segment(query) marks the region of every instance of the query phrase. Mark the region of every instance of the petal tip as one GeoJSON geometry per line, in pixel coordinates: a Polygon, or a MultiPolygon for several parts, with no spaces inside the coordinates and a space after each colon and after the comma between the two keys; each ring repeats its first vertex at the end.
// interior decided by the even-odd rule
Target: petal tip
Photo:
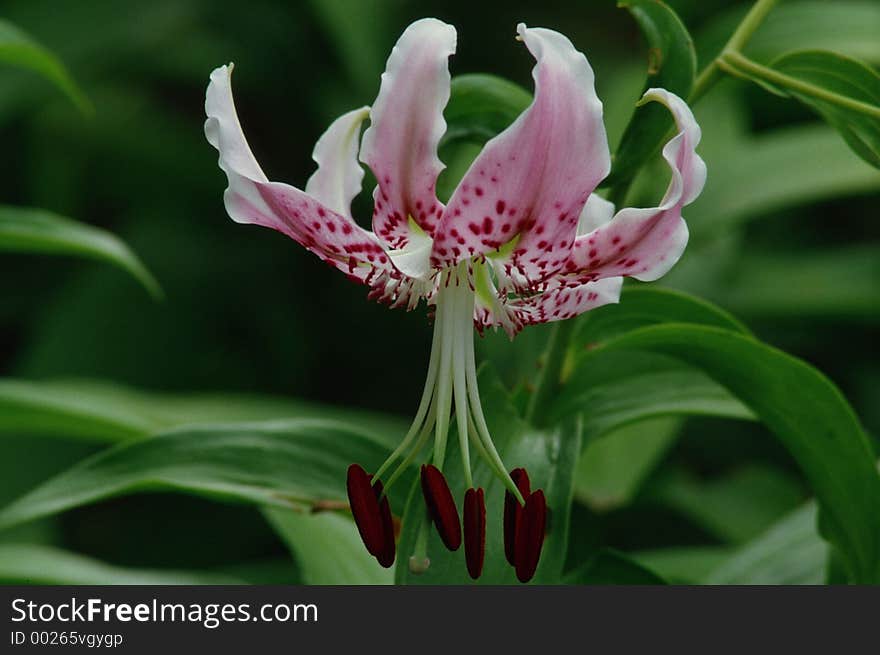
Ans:
{"type": "Polygon", "coordinates": [[[417,20],[410,24],[404,31],[400,40],[409,35],[416,32],[425,32],[419,36],[428,37],[433,33],[446,39],[452,53],[454,53],[457,45],[457,31],[454,26],[434,17],[426,17],[417,20]]]}
{"type": "Polygon", "coordinates": [[[217,67],[212,71],[209,77],[211,84],[227,84],[230,82],[232,73],[234,69],[234,62],[229,62],[228,64],[224,64],[217,67]]]}

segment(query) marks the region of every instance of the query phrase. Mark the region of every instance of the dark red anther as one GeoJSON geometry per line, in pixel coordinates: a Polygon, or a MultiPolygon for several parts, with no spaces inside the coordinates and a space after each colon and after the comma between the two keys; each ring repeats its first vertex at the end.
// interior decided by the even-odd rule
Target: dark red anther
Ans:
{"type": "MultiPolygon", "coordinates": [[[[522,511],[522,507],[513,494],[507,491],[505,495],[504,515],[503,519],[505,555],[511,566],[516,566],[515,551],[515,542],[518,520],[522,511]]],[[[530,481],[526,469],[518,468],[511,471],[510,476],[522,495],[524,499],[528,498],[530,491],[530,481]]]]}
{"type": "Polygon", "coordinates": [[[373,485],[373,490],[377,500],[381,498],[378,502],[384,544],[380,552],[375,555],[380,565],[386,568],[390,568],[394,563],[396,551],[395,536],[395,530],[389,503],[387,496],[382,497],[383,486],[381,481],[377,480],[373,485]]]}
{"type": "Polygon", "coordinates": [[[469,574],[475,580],[480,576],[483,567],[485,552],[486,522],[486,514],[484,492],[482,488],[475,489],[471,488],[466,491],[463,509],[463,527],[466,563],[469,574]]]}
{"type": "Polygon", "coordinates": [[[352,514],[364,544],[368,552],[378,558],[384,550],[386,545],[385,528],[377,496],[371,483],[371,478],[362,467],[353,463],[348,469],[347,482],[347,491],[352,514]]]}
{"type": "Polygon", "coordinates": [[[421,466],[421,485],[426,504],[442,541],[449,550],[454,551],[460,547],[462,536],[458,512],[452,495],[448,485],[442,473],[434,466],[429,464],[421,466]]]}
{"type": "Polygon", "coordinates": [[[545,534],[547,508],[543,490],[538,490],[528,496],[518,521],[515,543],[516,574],[521,583],[527,582],[534,576],[540,557],[545,534]]]}

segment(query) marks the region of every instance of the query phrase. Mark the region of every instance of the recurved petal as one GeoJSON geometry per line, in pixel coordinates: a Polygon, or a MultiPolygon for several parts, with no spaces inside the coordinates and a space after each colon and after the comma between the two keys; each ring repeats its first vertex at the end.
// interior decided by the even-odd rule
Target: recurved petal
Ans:
{"type": "Polygon", "coordinates": [[[430,237],[443,209],[435,194],[436,179],[444,167],[437,154],[437,146],[446,129],[443,111],[450,94],[450,75],[448,69],[448,59],[456,50],[456,32],[453,27],[433,18],[426,18],[413,23],[405,30],[392,51],[381,79],[380,90],[370,112],[371,125],[364,134],[360,157],[372,170],[378,183],[374,196],[375,202],[373,224],[374,232],[392,248],[403,248],[409,242],[410,218],[430,237]]]}
{"type": "Polygon", "coordinates": [[[706,177],[706,166],[695,150],[700,140],[700,129],[686,103],[675,95],[662,89],[651,89],[643,96],[643,102],[654,100],[665,104],[673,114],[679,132],[663,147],[663,156],[673,174],[661,204],[652,208],[626,208],[619,211],[610,222],[578,237],[571,258],[565,267],[565,273],[582,281],[624,275],[645,281],[656,280],[667,272],[680,258],[688,241],[688,228],[681,214],[682,208],[693,201],[702,190],[706,177]]]}
{"type": "Polygon", "coordinates": [[[228,186],[224,194],[224,203],[231,218],[237,222],[257,224],[277,230],[292,238],[325,261],[359,281],[366,282],[378,270],[397,274],[378,239],[355,223],[346,211],[354,185],[353,168],[338,161],[344,172],[336,175],[330,175],[330,146],[345,153],[351,153],[351,146],[344,137],[357,140],[357,129],[366,112],[347,114],[333,124],[318,146],[321,167],[314,185],[321,197],[317,198],[286,184],[269,181],[257,163],[241,129],[232,97],[231,66],[221,66],[212,73],[206,96],[206,114],[205,132],[208,140],[219,152],[219,166],[227,174],[228,186]]]}
{"type": "Polygon", "coordinates": [[[512,309],[520,325],[537,324],[567,319],[604,305],[618,303],[624,277],[616,276],[572,286],[563,286],[553,283],[543,293],[512,302],[512,309]]]}
{"type": "Polygon", "coordinates": [[[316,143],[312,157],[319,167],[306,183],[305,192],[333,211],[345,217],[352,218],[350,207],[352,199],[360,193],[364,172],[357,159],[360,130],[362,124],[369,114],[369,107],[364,107],[345,114],[336,119],[319,139],[316,143]]]}
{"type": "Polygon", "coordinates": [[[585,56],[562,34],[548,29],[529,28],[521,23],[518,27],[519,37],[538,61],[532,72],[535,82],[535,100],[510,127],[488,142],[468,171],[451,198],[435,234],[433,260],[434,266],[449,265],[469,256],[490,253],[516,239],[515,243],[500,251],[515,270],[513,285],[521,287],[522,281],[532,286],[561,268],[570,255],[581,210],[597,184],[609,171],[610,159],[602,116],[602,105],[595,93],[593,72],[585,56]]]}
{"type": "Polygon", "coordinates": [[[239,175],[255,181],[264,182],[268,180],[256,160],[243,134],[234,105],[231,88],[231,76],[234,65],[220,66],[212,72],[206,95],[205,108],[207,119],[204,128],[207,140],[220,152],[219,166],[226,172],[234,171],[239,175]]]}

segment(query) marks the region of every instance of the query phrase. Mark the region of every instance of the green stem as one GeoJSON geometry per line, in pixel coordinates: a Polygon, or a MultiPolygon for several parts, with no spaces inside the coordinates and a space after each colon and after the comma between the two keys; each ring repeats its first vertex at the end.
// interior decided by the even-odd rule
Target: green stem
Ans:
{"type": "MultiPolygon", "coordinates": [[[[766,17],[779,0],[758,0],[752,7],[727,42],[718,57],[710,62],[697,76],[687,100],[689,105],[693,106],[720,78],[723,70],[719,60],[726,54],[737,52],[743,48],[766,17]]],[[[617,207],[625,206],[625,201],[635,176],[635,170],[630,177],[623,179],[608,192],[608,199],[617,207]]],[[[673,128],[667,135],[666,142],[675,133],[673,128]]]]}
{"type": "Polygon", "coordinates": [[[729,52],[722,55],[717,62],[724,71],[733,75],[750,79],[758,79],[824,102],[880,119],[880,107],[859,101],[827,90],[757,63],[737,52],[729,52]]]}
{"type": "Polygon", "coordinates": [[[757,29],[763,22],[769,13],[780,0],[758,0],[745,17],[728,41],[724,49],[738,51],[742,49],[757,29]]]}
{"type": "Polygon", "coordinates": [[[529,404],[526,414],[526,419],[536,426],[540,426],[544,418],[545,409],[549,404],[552,397],[559,389],[563,365],[567,354],[576,323],[576,321],[570,319],[556,322],[547,347],[545,363],[535,391],[529,404]]]}
{"type": "Polygon", "coordinates": [[[688,98],[688,102],[692,105],[708,91],[718,80],[721,75],[719,61],[722,56],[730,52],[739,52],[746,44],[779,0],[758,0],[749,11],[725,45],[718,57],[708,64],[698,76],[688,98]]]}

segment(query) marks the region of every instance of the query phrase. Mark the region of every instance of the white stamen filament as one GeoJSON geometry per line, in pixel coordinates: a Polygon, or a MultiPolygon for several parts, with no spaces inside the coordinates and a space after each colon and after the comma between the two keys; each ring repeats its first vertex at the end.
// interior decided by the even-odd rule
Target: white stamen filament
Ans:
{"type": "Polygon", "coordinates": [[[502,480],[506,488],[522,503],[522,496],[509,475],[493,443],[480,402],[475,363],[473,328],[475,301],[475,293],[466,261],[454,268],[444,271],[437,290],[434,334],[432,340],[432,349],[425,386],[415,418],[404,439],[375,474],[375,479],[381,477],[393,462],[407,453],[384,485],[386,493],[394,481],[407,469],[424,445],[433,429],[434,435],[433,464],[442,471],[444,463],[451,414],[454,402],[458,435],[465,481],[468,488],[474,487],[471,469],[469,443],[473,442],[477,452],[486,462],[494,474],[502,480]]]}
{"type": "Polygon", "coordinates": [[[439,346],[440,340],[440,333],[436,328],[432,338],[432,346],[426,381],[417,412],[414,421],[400,444],[389,456],[375,474],[375,479],[379,479],[391,464],[407,449],[422,427],[426,415],[434,404],[434,390],[439,366],[440,350],[439,346]]]}
{"type": "Polygon", "coordinates": [[[474,292],[464,279],[457,287],[455,293],[458,301],[456,309],[457,314],[454,328],[457,332],[455,336],[453,363],[453,376],[455,407],[460,448],[466,484],[467,488],[473,488],[473,484],[468,443],[468,423],[469,413],[465,366],[467,361],[466,356],[467,342],[473,343],[474,292]]]}
{"type": "Polygon", "coordinates": [[[437,297],[437,313],[435,329],[441,329],[441,345],[440,368],[437,383],[437,393],[438,401],[433,464],[442,471],[444,462],[452,400],[451,380],[453,371],[453,347],[455,328],[457,278],[452,279],[453,271],[446,270],[443,275],[437,297]]]}

